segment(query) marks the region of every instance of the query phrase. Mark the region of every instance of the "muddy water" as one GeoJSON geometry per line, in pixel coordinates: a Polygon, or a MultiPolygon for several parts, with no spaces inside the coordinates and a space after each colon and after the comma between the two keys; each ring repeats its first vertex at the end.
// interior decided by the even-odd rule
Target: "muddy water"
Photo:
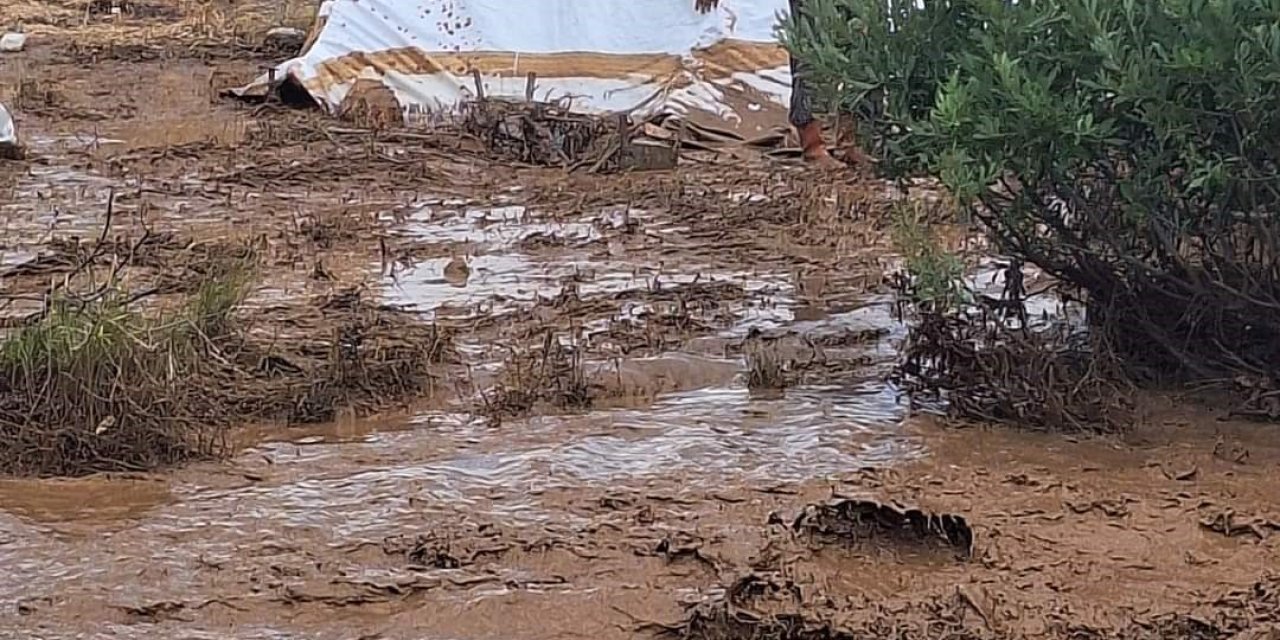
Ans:
{"type": "MultiPolygon", "coordinates": [[[[1043,620],[1066,608],[1093,624],[1115,619],[1096,603],[1120,603],[1130,611],[1153,608],[1143,593],[1191,608],[1200,584],[1244,585],[1256,577],[1248,568],[1277,558],[1273,541],[1251,548],[1203,534],[1197,519],[1221,507],[1262,515],[1274,507],[1258,479],[1276,468],[1274,450],[1243,432],[1195,430],[1138,444],[1004,433],[945,434],[907,414],[894,389],[883,381],[904,329],[892,319],[890,298],[833,280],[818,292],[782,267],[719,259],[712,252],[651,250],[679,242],[687,229],[641,210],[562,216],[523,205],[488,207],[456,201],[421,205],[394,228],[402,244],[429,256],[384,278],[378,290],[387,301],[438,318],[508,313],[505,325],[544,324],[584,344],[614,321],[645,326],[667,292],[696,284],[731,285],[701,329],[662,349],[616,357],[586,353],[592,377],[616,388],[642,391],[584,412],[492,421],[473,414],[466,395],[400,416],[295,429],[268,426],[241,434],[247,446],[235,459],[155,476],[0,482],[0,637],[81,638],[429,638],[479,640],[653,637],[640,623],[679,621],[687,604],[711,595],[736,573],[777,562],[767,551],[780,540],[768,524],[835,494],[890,498],[969,516],[984,544],[980,563],[919,562],[887,549],[861,556],[829,548],[793,561],[787,570],[810,589],[891,604],[955,593],[956,584],[981,584],[1032,614],[1021,631],[1044,633],[1043,620]],[[800,360],[825,358],[859,363],[855,372],[769,394],[746,389],[743,344],[757,333],[800,360]],[[608,300],[605,316],[563,317],[551,303],[571,289],[582,300],[608,300]],[[1255,456],[1248,467],[1214,457],[1214,437],[1255,456]],[[445,274],[455,257],[469,262],[465,279],[445,274]],[[1160,592],[1142,589],[1156,574],[1167,582],[1160,592]],[[1195,482],[1176,480],[1195,468],[1195,482]]],[[[500,367],[501,329],[459,336],[472,368],[500,367]]],[[[987,264],[973,278],[988,295],[999,296],[999,265],[987,264]]],[[[362,257],[366,272],[378,271],[374,258],[362,257]]]]}
{"type": "MultiPolygon", "coordinates": [[[[539,417],[495,431],[484,422],[463,414],[427,413],[365,433],[344,433],[340,428],[255,447],[224,469],[183,472],[175,479],[82,481],[78,483],[11,483],[0,489],[0,565],[6,568],[0,599],[7,607],[73,607],[83,615],[117,615],[118,609],[172,601],[198,603],[221,598],[244,598],[231,604],[255,611],[270,594],[289,584],[306,584],[321,564],[352,562],[341,549],[435,527],[438,519],[489,522],[516,529],[577,529],[593,520],[567,507],[564,500],[637,491],[681,493],[690,485],[724,490],[798,482],[868,465],[881,465],[921,453],[918,441],[900,434],[892,421],[899,408],[884,389],[801,389],[781,400],[757,400],[727,378],[716,386],[664,395],[649,408],[597,412],[571,417],[539,417]]],[[[222,638],[267,637],[300,627],[288,624],[258,634],[249,626],[221,636],[207,611],[195,625],[167,622],[165,627],[222,638]]],[[[63,620],[41,637],[76,637],[90,628],[63,620]]],[[[151,624],[113,627],[110,637],[154,637],[151,624]]],[[[465,595],[471,602],[507,598],[507,589],[465,595]]],[[[503,579],[520,579],[520,567],[496,569],[503,579]]],[[[312,637],[351,637],[346,630],[324,633],[311,628],[312,637]]],[[[676,509],[693,513],[701,509],[692,505],[676,509]]]]}
{"type": "MultiPolygon", "coordinates": [[[[399,232],[424,245],[440,245],[451,257],[422,261],[384,281],[386,300],[430,312],[477,306],[492,314],[521,309],[561,294],[570,279],[581,297],[608,296],[620,299],[619,318],[643,323],[643,293],[696,282],[740,285],[745,297],[730,304],[730,321],[678,351],[597,363],[602,377],[651,392],[646,401],[572,415],[536,416],[495,426],[462,410],[424,412],[381,421],[270,433],[228,464],[201,466],[166,476],[41,482],[13,481],[0,485],[1,629],[39,628],[40,637],[153,637],[157,632],[214,638],[285,637],[301,632],[310,637],[347,638],[370,623],[353,610],[357,624],[335,626],[323,611],[286,607],[288,601],[331,598],[354,576],[376,584],[403,584],[413,576],[365,546],[385,546],[387,539],[434,529],[464,539],[480,523],[502,529],[504,540],[548,539],[600,557],[610,571],[649,571],[610,556],[632,536],[645,548],[665,520],[695,521],[716,511],[704,492],[739,494],[751,487],[782,490],[866,466],[893,465],[925,454],[923,442],[900,427],[904,412],[893,391],[872,374],[866,382],[790,388],[784,395],[760,396],[745,389],[742,358],[730,354],[751,328],[817,335],[887,325],[886,301],[872,299],[861,309],[796,322],[796,293],[792,276],[697,258],[652,260],[605,238],[630,219],[645,221],[658,239],[683,232],[637,212],[605,212],[585,219],[549,221],[516,206],[495,209],[459,208],[420,210],[399,232]],[[582,505],[678,497],[639,532],[623,530],[607,545],[591,537],[610,518],[582,505]],[[470,273],[461,283],[443,273],[455,253],[467,257],[470,273]],[[525,250],[533,235],[556,241],[556,251],[525,250]]],[[[549,566],[565,571],[552,559],[515,560],[471,576],[464,567],[458,588],[434,596],[437,606],[524,613],[526,597],[566,607],[613,592],[612,602],[633,603],[633,581],[586,572],[540,585],[549,566]]],[[[443,637],[559,637],[555,625],[529,623],[525,633],[494,636],[479,617],[443,637]]],[[[422,604],[396,596],[373,609],[408,617],[404,628],[440,627],[439,619],[415,620],[422,604]]],[[[657,608],[670,615],[675,598],[706,579],[702,575],[653,578],[673,583],[657,608]]],[[[891,361],[895,329],[880,340],[856,347],[876,364],[891,361]]],[[[66,189],[84,178],[51,173],[30,178],[66,189]]],[[[479,365],[489,353],[478,347],[471,352],[479,365]]]]}

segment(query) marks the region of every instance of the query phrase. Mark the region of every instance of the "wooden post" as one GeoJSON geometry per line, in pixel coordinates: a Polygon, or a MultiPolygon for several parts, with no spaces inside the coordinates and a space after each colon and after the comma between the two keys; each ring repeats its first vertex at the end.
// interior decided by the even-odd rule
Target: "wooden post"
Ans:
{"type": "Polygon", "coordinates": [[[525,98],[526,102],[532,102],[534,98],[536,82],[537,77],[535,72],[529,72],[526,77],[525,98]]]}
{"type": "Polygon", "coordinates": [[[485,94],[482,80],[480,72],[478,69],[473,68],[471,72],[472,74],[477,100],[485,100],[485,94]]]}

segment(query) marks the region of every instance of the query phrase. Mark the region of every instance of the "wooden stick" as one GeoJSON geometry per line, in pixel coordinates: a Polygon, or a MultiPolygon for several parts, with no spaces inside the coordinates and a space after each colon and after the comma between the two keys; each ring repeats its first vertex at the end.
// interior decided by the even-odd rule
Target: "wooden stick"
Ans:
{"type": "Polygon", "coordinates": [[[532,102],[534,99],[535,89],[537,76],[535,72],[529,72],[526,77],[525,98],[526,102],[532,102]]]}

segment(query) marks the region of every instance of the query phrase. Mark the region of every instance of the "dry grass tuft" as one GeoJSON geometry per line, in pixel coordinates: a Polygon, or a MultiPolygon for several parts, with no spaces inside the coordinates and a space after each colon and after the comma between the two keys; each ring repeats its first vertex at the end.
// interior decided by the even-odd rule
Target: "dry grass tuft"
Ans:
{"type": "MultiPolygon", "coordinates": [[[[254,286],[257,258],[253,250],[213,250],[164,253],[164,246],[98,240],[99,244],[77,248],[71,273],[63,275],[64,286],[46,292],[44,309],[18,321],[22,325],[0,340],[0,475],[79,475],[99,471],[148,470],[228,453],[227,429],[242,422],[317,422],[331,420],[344,408],[359,414],[382,410],[434,389],[434,367],[453,357],[450,336],[414,317],[364,302],[355,292],[273,309],[245,309],[246,298],[254,286]],[[161,270],[160,284],[129,291],[121,265],[162,264],[166,257],[183,261],[161,270]],[[97,262],[116,264],[107,280],[85,292],[70,291],[97,262]],[[129,255],[109,254],[107,247],[128,247],[129,255]]],[[[27,279],[30,266],[0,276],[27,279]]],[[[32,262],[57,265],[59,261],[47,259],[32,262]]]]}
{"type": "Polygon", "coordinates": [[[781,352],[775,340],[763,340],[757,335],[750,335],[743,347],[743,354],[747,367],[747,389],[761,391],[767,390],[780,391],[791,385],[791,378],[789,374],[790,362],[781,352]]]}
{"type": "Polygon", "coordinates": [[[480,412],[494,420],[527,416],[540,407],[573,411],[589,409],[600,396],[603,387],[590,381],[582,360],[580,350],[561,341],[553,331],[547,330],[540,347],[528,352],[514,353],[504,366],[498,382],[491,390],[482,394],[480,412]]]}

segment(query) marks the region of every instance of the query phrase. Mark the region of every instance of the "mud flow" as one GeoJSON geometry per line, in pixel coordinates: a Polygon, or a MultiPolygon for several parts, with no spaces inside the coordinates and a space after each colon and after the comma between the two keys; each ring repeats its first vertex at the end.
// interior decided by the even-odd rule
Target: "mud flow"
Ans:
{"type": "MultiPolygon", "coordinates": [[[[338,119],[271,101],[244,105],[218,95],[287,56],[261,45],[261,34],[282,20],[308,25],[305,7],[168,0],[88,3],[8,0],[0,14],[30,34],[26,51],[0,55],[0,97],[16,114],[29,149],[25,162],[0,162],[0,311],[6,331],[39,321],[45,291],[91,292],[108,277],[124,283],[141,309],[174,318],[229,264],[253,260],[252,282],[193,353],[218,355],[187,363],[175,347],[178,376],[138,349],[139,373],[169,385],[147,397],[146,414],[166,430],[211,424],[199,447],[135,458],[110,410],[126,410],[115,395],[82,398],[47,416],[93,421],[95,436],[8,461],[0,493],[0,637],[277,639],[850,638],[1279,638],[1280,450],[1268,429],[1174,409],[1151,397],[1147,425],[1121,437],[1075,437],[945,424],[912,410],[889,380],[906,328],[895,320],[888,210],[898,190],[857,173],[819,175],[770,154],[687,150],[676,170],[614,171],[605,162],[543,167],[529,147],[495,154],[482,137],[338,119]]],[[[974,276],[984,287],[996,268],[979,267],[974,276]]]]}

